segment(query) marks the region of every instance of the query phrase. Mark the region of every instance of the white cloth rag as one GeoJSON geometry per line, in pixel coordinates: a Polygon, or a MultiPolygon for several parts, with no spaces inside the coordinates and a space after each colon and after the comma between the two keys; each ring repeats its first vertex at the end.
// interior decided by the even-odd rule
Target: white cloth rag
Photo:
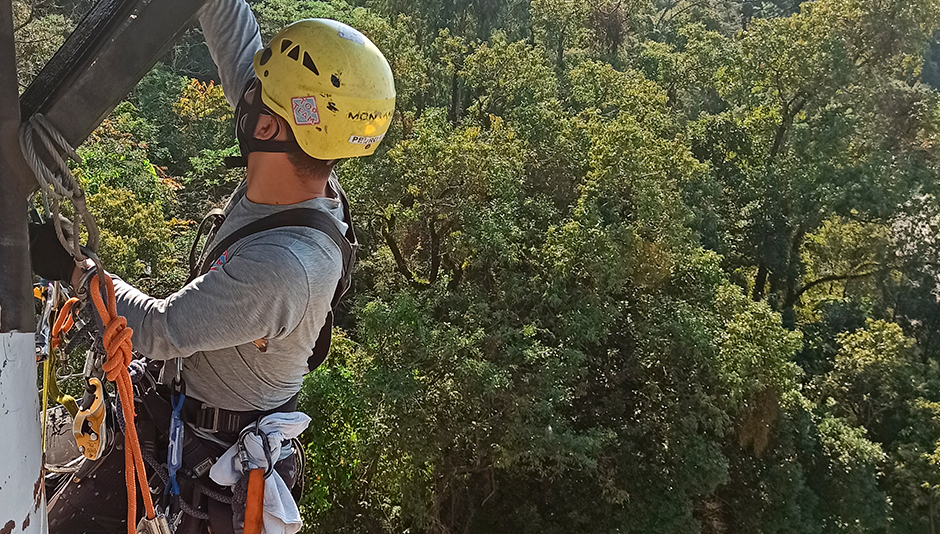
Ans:
{"type": "MultiPolygon", "coordinates": [[[[295,534],[302,528],[302,520],[299,510],[286,484],[275,470],[265,481],[263,512],[263,534],[295,534]]],[[[272,461],[276,462],[280,455],[282,442],[300,435],[307,427],[312,419],[302,412],[273,413],[264,417],[259,422],[258,429],[266,435],[272,461]]],[[[229,448],[210,469],[210,479],[223,486],[234,486],[244,474],[237,444],[229,448]]],[[[262,445],[262,437],[252,431],[244,437],[245,449],[248,455],[249,468],[264,468],[267,462],[262,445]]],[[[297,455],[304,451],[295,451],[297,455]]]]}

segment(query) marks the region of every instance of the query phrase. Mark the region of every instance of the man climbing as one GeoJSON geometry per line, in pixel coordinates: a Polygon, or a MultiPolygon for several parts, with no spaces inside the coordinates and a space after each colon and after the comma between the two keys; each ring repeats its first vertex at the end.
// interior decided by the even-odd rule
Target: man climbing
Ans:
{"type": "MultiPolygon", "coordinates": [[[[237,507],[208,496],[225,489],[208,480],[208,467],[235,442],[240,432],[268,414],[294,411],[304,374],[321,362],[328,344],[332,307],[347,285],[355,242],[345,198],[332,170],[340,159],[373,154],[388,128],[394,109],[395,95],[391,69],[379,50],[357,30],[335,21],[316,19],[299,21],[280,31],[263,50],[258,26],[245,0],[210,0],[200,11],[199,20],[229,103],[236,109],[236,131],[248,175],[224,210],[224,222],[214,227],[185,287],[164,299],[151,298],[113,275],[118,309],[133,330],[134,349],[151,361],[164,361],[161,383],[144,394],[138,410],[139,425],[153,427],[152,443],[144,443],[147,430],[139,430],[144,448],[151,447],[165,463],[173,391],[185,393],[181,416],[186,425],[180,485],[182,496],[174,510],[187,509],[176,532],[203,532],[210,522],[212,533],[239,531],[237,507]]],[[[50,532],[126,532],[122,455],[114,454],[101,459],[93,475],[71,480],[49,500],[50,532]]],[[[34,271],[49,279],[70,279],[74,287],[87,283],[85,269],[74,268],[47,227],[32,229],[34,271]]],[[[298,478],[298,450],[284,444],[276,466],[289,488],[298,478]]],[[[290,525],[285,532],[295,532],[300,525],[290,525]]]]}

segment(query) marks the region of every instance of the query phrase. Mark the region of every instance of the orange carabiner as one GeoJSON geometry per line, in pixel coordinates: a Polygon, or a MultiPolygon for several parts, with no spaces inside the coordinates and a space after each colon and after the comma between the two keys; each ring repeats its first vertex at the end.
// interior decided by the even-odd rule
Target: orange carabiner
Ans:
{"type": "Polygon", "coordinates": [[[69,331],[74,326],[74,321],[72,312],[74,307],[79,301],[78,297],[73,297],[67,300],[59,312],[53,326],[52,332],[51,347],[53,350],[58,348],[61,340],[61,334],[69,331]]]}

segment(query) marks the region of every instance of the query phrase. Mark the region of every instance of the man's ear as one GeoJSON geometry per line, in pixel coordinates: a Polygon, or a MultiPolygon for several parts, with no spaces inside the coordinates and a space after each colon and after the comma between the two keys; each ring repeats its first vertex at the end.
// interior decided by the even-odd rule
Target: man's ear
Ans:
{"type": "Polygon", "coordinates": [[[278,124],[277,117],[266,114],[261,114],[258,119],[254,134],[254,137],[261,140],[269,140],[276,136],[280,129],[278,124]]]}

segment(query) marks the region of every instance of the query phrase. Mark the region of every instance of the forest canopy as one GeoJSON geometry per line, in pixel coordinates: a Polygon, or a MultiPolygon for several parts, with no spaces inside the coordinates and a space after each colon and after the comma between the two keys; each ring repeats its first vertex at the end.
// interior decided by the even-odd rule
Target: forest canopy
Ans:
{"type": "MultiPolygon", "coordinates": [[[[350,198],[361,244],[352,293],[340,311],[329,360],[306,378],[300,404],[314,420],[303,437],[308,464],[302,503],[306,532],[369,533],[937,533],[940,524],[940,56],[940,0],[464,0],[260,0],[251,2],[266,41],[284,25],[301,18],[328,16],[359,28],[384,52],[395,74],[398,97],[393,126],[375,156],[342,162],[337,172],[350,198]]],[[[223,165],[223,157],[237,153],[231,114],[198,27],[191,29],[81,147],[75,169],[102,230],[101,256],[110,269],[159,297],[180,288],[197,220],[224,201],[244,175],[223,165]]],[[[90,7],[90,0],[14,0],[19,76],[24,89],[90,7]]]]}

